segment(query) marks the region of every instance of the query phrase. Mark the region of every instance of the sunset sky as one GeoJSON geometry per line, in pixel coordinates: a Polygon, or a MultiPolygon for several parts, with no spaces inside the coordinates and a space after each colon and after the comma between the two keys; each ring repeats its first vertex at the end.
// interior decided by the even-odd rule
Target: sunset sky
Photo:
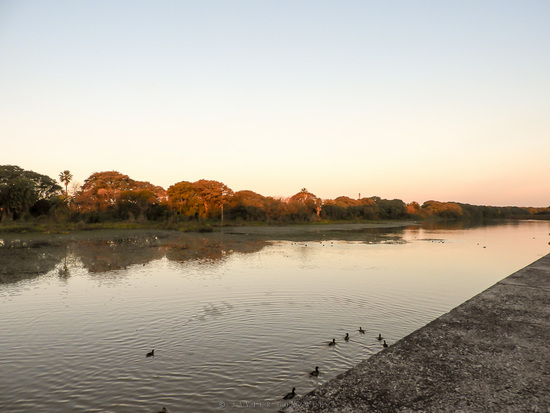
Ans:
{"type": "Polygon", "coordinates": [[[113,170],[166,187],[183,180],[212,179],[222,181],[235,191],[249,189],[266,196],[291,196],[304,187],[321,198],[372,196],[422,202],[430,199],[492,205],[550,206],[550,1],[300,1],[209,0],[203,1],[32,1],[0,0],[0,164],[15,165],[54,177],[67,168],[81,184],[93,172],[113,170]]]}

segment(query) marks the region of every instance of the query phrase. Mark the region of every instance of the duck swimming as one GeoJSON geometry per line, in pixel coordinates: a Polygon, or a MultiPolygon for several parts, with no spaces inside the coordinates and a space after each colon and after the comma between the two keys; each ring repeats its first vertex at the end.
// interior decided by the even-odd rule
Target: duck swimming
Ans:
{"type": "Polygon", "coordinates": [[[362,334],[365,334],[365,330],[361,329],[363,328],[361,326],[358,331],[362,334]]]}
{"type": "Polygon", "coordinates": [[[346,333],[346,336],[344,337],[345,341],[349,341],[349,337],[350,339],[349,334],[350,333],[346,333]]]}
{"type": "Polygon", "coordinates": [[[146,356],[147,357],[154,357],[154,348],[152,351],[147,353],[146,356]]]}
{"type": "Polygon", "coordinates": [[[384,339],[383,338],[380,333],[377,339],[380,341],[384,339]]]}
{"type": "Polygon", "coordinates": [[[383,346],[385,348],[389,347],[388,346],[388,345],[384,339],[383,346]]]}
{"type": "Polygon", "coordinates": [[[319,374],[319,368],[320,367],[316,366],[314,372],[313,370],[310,374],[310,376],[315,376],[316,378],[319,374]]]}
{"type": "Polygon", "coordinates": [[[293,391],[289,393],[284,396],[283,399],[287,399],[286,400],[294,398],[295,394],[296,396],[295,389],[293,386],[292,390],[293,391]]]}
{"type": "Polygon", "coordinates": [[[331,343],[330,341],[328,345],[331,346],[335,346],[336,344],[334,337],[331,343]]]}

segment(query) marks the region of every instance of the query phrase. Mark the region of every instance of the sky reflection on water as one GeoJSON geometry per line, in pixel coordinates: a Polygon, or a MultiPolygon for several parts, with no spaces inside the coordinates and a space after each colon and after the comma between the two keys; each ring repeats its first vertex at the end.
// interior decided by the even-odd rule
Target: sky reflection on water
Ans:
{"type": "Polygon", "coordinates": [[[34,247],[0,248],[3,275],[9,282],[0,285],[0,344],[5,356],[0,361],[0,384],[0,404],[13,411],[77,411],[150,412],[165,406],[171,411],[219,411],[219,403],[226,403],[226,408],[243,401],[275,404],[294,386],[300,396],[383,348],[375,338],[380,332],[391,344],[515,271],[550,252],[550,222],[524,222],[453,230],[429,225],[369,231],[333,232],[274,237],[271,241],[255,237],[230,234],[187,237],[176,242],[151,239],[79,241],[34,247]],[[318,364],[322,374],[316,379],[308,375],[318,364]],[[154,348],[155,358],[146,359],[144,354],[154,348]],[[334,337],[338,343],[333,349],[326,344],[334,337]],[[8,273],[9,268],[21,268],[21,274],[8,273]],[[348,343],[342,339],[347,332],[352,337],[348,343]],[[359,326],[366,330],[365,336],[358,333],[359,326]]]}

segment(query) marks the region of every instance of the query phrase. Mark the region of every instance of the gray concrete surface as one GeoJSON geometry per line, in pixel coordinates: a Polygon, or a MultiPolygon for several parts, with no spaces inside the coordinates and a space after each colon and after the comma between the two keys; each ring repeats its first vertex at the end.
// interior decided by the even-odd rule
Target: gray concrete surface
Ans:
{"type": "Polygon", "coordinates": [[[401,412],[414,411],[437,412],[550,412],[550,253],[535,262],[513,274],[444,315],[304,396],[295,400],[293,404],[282,410],[286,413],[315,412],[401,412]]]}

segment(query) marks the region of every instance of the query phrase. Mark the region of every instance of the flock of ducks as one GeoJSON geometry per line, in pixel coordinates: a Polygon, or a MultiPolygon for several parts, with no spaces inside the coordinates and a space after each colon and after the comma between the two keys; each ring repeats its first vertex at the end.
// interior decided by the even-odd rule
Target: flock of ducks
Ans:
{"type": "MultiPolygon", "coordinates": [[[[295,387],[293,387],[291,392],[287,393],[282,399],[287,400],[294,398],[296,396],[295,387]]],[[[310,372],[310,376],[314,377],[318,377],[320,373],[319,366],[316,366],[314,371],[310,372]]],[[[383,347],[387,349],[388,345],[380,333],[377,338],[378,341],[383,341],[383,347]]],[[[336,340],[334,337],[328,344],[328,346],[336,346],[336,340]]],[[[154,349],[146,354],[146,358],[154,357],[154,349]]],[[[365,330],[360,326],[358,330],[360,334],[365,334],[365,330]]],[[[347,342],[350,338],[349,333],[346,333],[344,340],[347,342]]],[[[167,413],[167,409],[163,407],[158,413],[167,413]]]]}
{"type": "MultiPolygon", "coordinates": [[[[287,393],[283,398],[283,400],[288,400],[293,398],[296,396],[295,387],[293,387],[291,392],[287,393]]],[[[314,368],[316,369],[308,374],[312,377],[318,377],[320,373],[318,365],[314,368]]],[[[380,333],[377,338],[378,341],[383,342],[382,345],[385,348],[390,347],[380,333]]],[[[328,346],[336,346],[336,339],[333,337],[332,341],[328,342],[328,346]]],[[[361,334],[365,334],[367,332],[359,326],[358,332],[361,334]]],[[[349,333],[346,333],[344,340],[347,342],[350,338],[349,333]]]]}

